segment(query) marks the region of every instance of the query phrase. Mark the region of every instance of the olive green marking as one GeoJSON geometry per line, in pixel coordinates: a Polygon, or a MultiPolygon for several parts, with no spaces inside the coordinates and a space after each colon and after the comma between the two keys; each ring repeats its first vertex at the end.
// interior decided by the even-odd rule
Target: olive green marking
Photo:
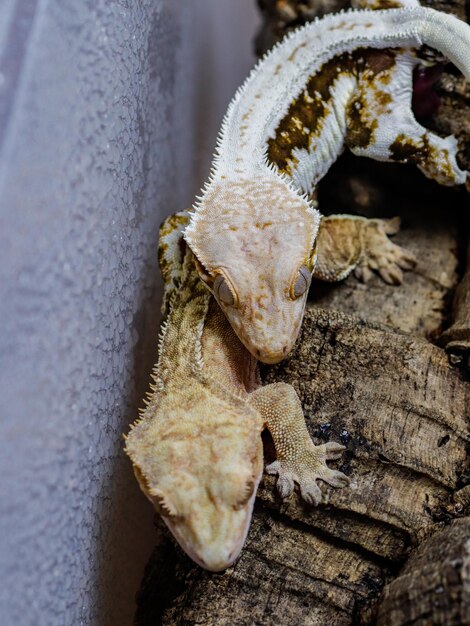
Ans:
{"type": "Polygon", "coordinates": [[[390,154],[394,160],[402,162],[412,162],[417,164],[421,164],[429,157],[429,144],[426,135],[422,135],[418,144],[405,134],[399,134],[390,147],[390,154]]]}
{"type": "MultiPolygon", "coordinates": [[[[159,234],[158,257],[158,261],[160,269],[164,282],[168,285],[172,283],[172,279],[173,263],[167,259],[167,253],[170,248],[169,244],[165,241],[168,236],[182,225],[187,225],[189,219],[187,215],[173,214],[162,223],[159,234]]],[[[185,253],[186,244],[183,238],[181,237],[177,240],[177,244],[179,251],[179,259],[181,264],[185,253]]]]}
{"type": "MultiPolygon", "coordinates": [[[[373,82],[378,78],[384,77],[395,64],[395,53],[387,50],[371,50],[362,48],[350,53],[344,53],[333,58],[322,66],[320,70],[309,79],[302,93],[291,104],[287,113],[279,123],[274,136],[268,140],[267,158],[283,172],[292,175],[292,168],[298,161],[293,155],[294,149],[304,149],[310,152],[314,147],[314,143],[319,139],[326,118],[332,111],[332,87],[341,76],[350,75],[355,76],[362,84],[370,89],[373,82]]],[[[351,110],[351,122],[353,126],[351,141],[356,145],[367,146],[372,139],[374,128],[361,114],[361,110],[366,111],[364,100],[356,113],[351,110]],[[361,125],[367,125],[365,129],[361,129],[361,125]]],[[[391,99],[388,93],[375,89],[384,107],[391,99]]]]}
{"type": "Polygon", "coordinates": [[[378,127],[378,118],[390,111],[390,105],[392,101],[391,94],[380,89],[378,85],[391,81],[394,58],[388,51],[382,55],[371,54],[368,61],[369,67],[361,74],[356,97],[349,102],[346,110],[347,124],[346,145],[351,148],[367,148],[374,140],[375,132],[378,127]]]}
{"type": "Polygon", "coordinates": [[[419,140],[413,140],[409,137],[403,134],[399,134],[389,148],[391,157],[394,160],[405,163],[410,163],[425,167],[428,172],[439,172],[444,175],[450,180],[455,179],[449,160],[449,154],[447,150],[439,150],[430,143],[428,135],[424,132],[419,140]],[[439,169],[435,164],[439,162],[439,169]]]}
{"type": "Polygon", "coordinates": [[[346,137],[346,143],[350,148],[354,147],[365,148],[372,143],[375,131],[378,125],[377,119],[370,120],[366,108],[366,103],[359,97],[348,104],[347,111],[348,127],[346,137]]]}
{"type": "Polygon", "coordinates": [[[164,238],[173,232],[177,228],[181,225],[185,225],[189,223],[189,218],[187,215],[177,214],[173,214],[166,219],[162,224],[160,230],[159,238],[164,238]]]}

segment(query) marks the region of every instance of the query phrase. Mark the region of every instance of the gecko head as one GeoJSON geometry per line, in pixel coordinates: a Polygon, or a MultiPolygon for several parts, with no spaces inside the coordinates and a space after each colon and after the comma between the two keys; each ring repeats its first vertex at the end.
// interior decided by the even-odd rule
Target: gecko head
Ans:
{"type": "Polygon", "coordinates": [[[209,186],[192,216],[184,235],[196,258],[196,264],[201,278],[212,292],[241,341],[256,358],[267,363],[275,363],[283,359],[291,350],[300,330],[316,254],[315,246],[320,220],[319,213],[283,179],[269,171],[265,175],[233,181],[217,181],[209,186]]]}
{"type": "Polygon", "coordinates": [[[189,413],[183,414],[174,401],[170,415],[150,422],[142,421],[132,429],[126,440],[126,451],[132,459],[136,476],[141,487],[183,550],[200,566],[214,572],[223,571],[237,559],[242,548],[249,528],[256,491],[261,476],[263,453],[260,433],[261,427],[258,414],[245,403],[229,402],[219,398],[205,396],[202,403],[196,399],[189,413]]]}

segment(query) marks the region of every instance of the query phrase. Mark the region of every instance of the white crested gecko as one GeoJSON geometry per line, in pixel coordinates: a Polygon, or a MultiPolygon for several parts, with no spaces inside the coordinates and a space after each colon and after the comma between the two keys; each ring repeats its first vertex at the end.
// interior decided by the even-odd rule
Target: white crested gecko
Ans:
{"type": "MultiPolygon", "coordinates": [[[[324,221],[308,196],[346,146],[355,154],[379,160],[415,163],[425,175],[445,185],[463,184],[467,178],[456,162],[457,142],[453,136],[441,138],[417,123],[411,108],[413,70],[420,61],[414,51],[425,43],[447,56],[469,80],[470,76],[470,27],[453,16],[420,6],[415,0],[400,0],[395,8],[384,10],[352,10],[323,17],[289,34],[262,59],[233,98],[223,122],[209,180],[192,211],[185,238],[194,253],[200,277],[211,290],[240,340],[256,358],[267,363],[276,363],[288,354],[299,333],[312,272],[327,280],[339,280],[354,269],[359,278],[366,279],[375,268],[386,282],[400,283],[402,269],[412,269],[414,257],[387,240],[386,231],[395,232],[398,224],[369,224],[363,217],[342,222],[341,216],[324,221]],[[332,246],[342,247],[341,236],[351,228],[359,235],[355,245],[349,240],[349,250],[338,266],[329,264],[326,254],[323,263],[316,266],[318,230],[325,227],[332,235],[332,246]]],[[[376,8],[377,0],[362,0],[362,6],[376,8]]]]}

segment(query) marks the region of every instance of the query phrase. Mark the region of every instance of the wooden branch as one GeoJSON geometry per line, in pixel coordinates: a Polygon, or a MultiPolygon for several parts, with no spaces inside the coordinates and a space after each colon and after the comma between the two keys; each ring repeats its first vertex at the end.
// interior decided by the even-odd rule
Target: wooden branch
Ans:
{"type": "Polygon", "coordinates": [[[453,322],[449,329],[444,332],[440,338],[440,344],[446,347],[446,350],[450,352],[452,356],[452,362],[459,365],[461,364],[470,367],[470,260],[470,245],[469,243],[467,254],[466,271],[461,281],[456,289],[453,304],[453,322]]]}
{"type": "Polygon", "coordinates": [[[424,541],[414,552],[398,577],[384,589],[382,601],[373,619],[376,626],[403,626],[407,624],[454,624],[460,626],[470,625],[470,552],[468,548],[470,533],[470,517],[453,522],[447,527],[424,541]]]}
{"type": "MultiPolygon", "coordinates": [[[[430,125],[439,133],[443,135],[454,134],[458,138],[460,147],[459,159],[463,168],[470,171],[470,84],[466,83],[461,76],[446,72],[439,82],[441,102],[440,106],[430,125]]],[[[470,367],[470,262],[469,217],[470,203],[467,196],[466,206],[463,207],[466,219],[464,232],[468,233],[462,237],[461,246],[467,245],[467,254],[462,263],[465,272],[455,292],[452,310],[452,325],[441,335],[440,342],[452,356],[452,362],[470,367]]],[[[465,19],[464,7],[461,2],[457,8],[456,14],[465,19]]],[[[467,183],[467,188],[470,192],[470,179],[467,183]]]]}

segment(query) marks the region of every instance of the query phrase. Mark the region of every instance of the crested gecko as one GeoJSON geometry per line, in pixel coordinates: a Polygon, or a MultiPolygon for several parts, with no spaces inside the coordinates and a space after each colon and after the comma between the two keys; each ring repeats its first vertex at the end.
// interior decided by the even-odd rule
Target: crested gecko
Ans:
{"type": "MultiPolygon", "coordinates": [[[[276,363],[290,352],[300,329],[312,272],[327,280],[339,280],[353,270],[363,281],[376,269],[387,283],[400,283],[402,270],[413,268],[413,256],[387,240],[385,229],[376,225],[374,244],[357,242],[354,254],[337,268],[327,263],[316,265],[321,216],[309,196],[345,146],[355,154],[380,160],[415,163],[424,174],[444,185],[462,184],[467,178],[456,162],[457,142],[454,136],[441,138],[418,124],[411,109],[412,71],[420,62],[414,51],[425,43],[443,53],[470,79],[470,27],[453,16],[420,6],[415,0],[399,0],[394,8],[383,10],[353,10],[325,16],[290,33],[258,63],[231,102],[221,128],[210,178],[193,208],[184,236],[194,254],[199,276],[213,294],[239,338],[254,357],[267,363],[276,363]],[[375,253],[364,253],[364,246],[375,253]]],[[[339,217],[323,227],[340,231],[350,228],[362,234],[372,231],[359,218],[342,223],[339,217]]],[[[359,0],[360,6],[375,8],[381,0],[359,0]]]]}
{"type": "Polygon", "coordinates": [[[263,472],[262,429],[268,428],[273,438],[277,459],[265,468],[268,473],[278,474],[277,489],[282,498],[288,497],[298,483],[302,499],[316,505],[322,500],[318,479],[338,488],[348,484],[349,478],[340,471],[329,468],[325,461],[340,459],[344,446],[333,442],[315,446],[307,430],[300,401],[293,387],[285,382],[261,386],[257,361],[240,342],[215,300],[199,280],[192,252],[184,248],[181,231],[188,222],[188,213],[182,212],[167,218],[160,230],[159,261],[165,285],[163,308],[167,313],[160,335],[158,360],[153,373],[153,384],[143,412],[126,437],[125,451],[130,456],[139,485],[184,551],[199,565],[211,571],[222,571],[234,562],[242,548],[249,528],[256,491],[263,472]]]}

